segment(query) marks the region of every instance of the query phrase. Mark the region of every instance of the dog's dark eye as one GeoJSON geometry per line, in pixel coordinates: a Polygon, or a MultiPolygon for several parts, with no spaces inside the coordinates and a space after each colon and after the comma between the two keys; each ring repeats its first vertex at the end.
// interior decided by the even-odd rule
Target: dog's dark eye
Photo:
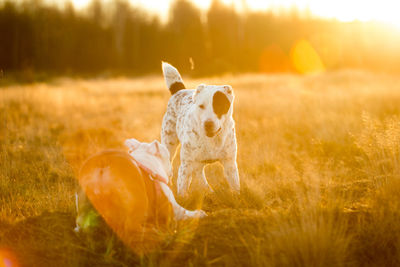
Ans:
{"type": "Polygon", "coordinates": [[[202,104],[200,105],[199,106],[200,109],[204,109],[206,107],[202,104]]]}

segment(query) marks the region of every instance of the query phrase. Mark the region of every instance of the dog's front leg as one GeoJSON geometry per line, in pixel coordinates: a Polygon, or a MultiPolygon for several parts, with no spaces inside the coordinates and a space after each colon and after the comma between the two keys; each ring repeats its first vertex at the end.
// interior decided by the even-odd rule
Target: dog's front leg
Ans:
{"type": "Polygon", "coordinates": [[[170,156],[170,162],[172,162],[174,158],[176,153],[177,147],[179,145],[179,141],[177,135],[176,137],[176,133],[171,130],[167,130],[163,129],[161,133],[161,143],[166,146],[169,152],[170,156]]]}
{"type": "Polygon", "coordinates": [[[166,183],[158,182],[164,194],[168,199],[172,206],[174,213],[174,218],[178,220],[192,218],[197,218],[195,217],[201,218],[207,216],[205,212],[203,210],[199,210],[191,211],[184,208],[177,203],[173,194],[173,193],[166,183]]]}
{"type": "Polygon", "coordinates": [[[194,179],[200,182],[201,186],[205,189],[211,192],[213,192],[213,190],[208,183],[204,171],[205,164],[201,163],[197,163],[193,164],[193,179],[194,179]]]}
{"type": "Polygon", "coordinates": [[[240,190],[240,183],[238,170],[236,160],[235,158],[229,158],[221,160],[221,162],[224,168],[224,174],[231,188],[237,192],[241,191],[240,190]]]}
{"type": "Polygon", "coordinates": [[[193,167],[193,162],[190,162],[183,160],[179,168],[177,182],[177,194],[182,197],[186,195],[190,185],[192,179],[193,167]]]}

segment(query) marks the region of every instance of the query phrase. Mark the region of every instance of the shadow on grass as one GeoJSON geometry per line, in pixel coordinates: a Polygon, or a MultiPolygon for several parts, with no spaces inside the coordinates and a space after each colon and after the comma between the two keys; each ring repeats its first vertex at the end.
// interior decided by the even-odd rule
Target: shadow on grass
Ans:
{"type": "MultiPolygon", "coordinates": [[[[263,199],[255,196],[245,185],[240,195],[230,193],[222,188],[216,188],[216,193],[203,195],[195,201],[195,195],[186,202],[198,207],[202,203],[204,209],[209,211],[209,216],[203,219],[172,222],[164,232],[160,232],[164,240],[155,251],[144,256],[136,255],[120,241],[105,224],[90,233],[74,233],[75,222],[74,213],[46,212],[39,216],[29,218],[12,225],[0,221],[0,249],[4,248],[12,251],[22,266],[194,266],[290,266],[297,262],[299,266],[307,266],[310,259],[303,257],[307,251],[317,258],[310,258],[318,262],[342,265],[359,266],[371,264],[378,266],[396,266],[398,260],[391,256],[397,254],[398,226],[394,227],[399,216],[388,216],[389,212],[376,213],[356,211],[349,212],[322,210],[318,218],[323,219],[316,229],[309,227],[313,222],[302,224],[300,220],[306,217],[289,213],[285,215],[278,215],[260,205],[263,199]],[[344,225],[342,235],[346,242],[339,243],[336,236],[324,236],[324,227],[330,227],[329,221],[344,225]],[[348,249],[341,259],[334,261],[323,253],[332,252],[334,256],[343,250],[329,244],[336,241],[341,245],[347,245],[348,249]],[[319,240],[325,246],[316,246],[319,240]],[[328,240],[324,243],[321,238],[328,240]],[[382,217],[386,217],[385,224],[382,217]]],[[[334,231],[336,226],[332,225],[334,231]]]]}
{"type": "Polygon", "coordinates": [[[138,258],[132,253],[116,238],[108,227],[101,227],[89,234],[78,233],[74,233],[75,219],[72,214],[57,212],[45,212],[42,215],[26,219],[6,228],[1,237],[1,241],[0,246],[14,252],[19,262],[22,266],[120,266],[137,264],[138,258]]]}
{"type": "Polygon", "coordinates": [[[215,194],[206,196],[205,205],[212,209],[225,199],[228,203],[211,212],[208,218],[200,220],[191,220],[176,222],[172,222],[165,232],[160,233],[163,237],[163,242],[156,251],[141,257],[135,254],[127,247],[113,234],[112,230],[103,223],[90,233],[74,233],[75,221],[74,214],[59,212],[46,212],[38,216],[29,218],[14,224],[0,223],[0,247],[12,251],[22,266],[131,266],[135,265],[148,266],[179,266],[191,264],[197,266],[225,264],[239,262],[245,265],[249,250],[243,242],[244,234],[260,230],[259,226],[265,221],[265,216],[261,216],[255,210],[231,209],[228,199],[236,197],[227,193],[213,202],[212,198],[216,198],[215,194]]]}

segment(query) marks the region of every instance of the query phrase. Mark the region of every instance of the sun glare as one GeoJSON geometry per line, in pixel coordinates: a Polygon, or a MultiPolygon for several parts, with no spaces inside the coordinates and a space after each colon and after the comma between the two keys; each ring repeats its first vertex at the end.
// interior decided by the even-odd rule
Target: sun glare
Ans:
{"type": "Polygon", "coordinates": [[[356,20],[363,21],[378,21],[392,24],[400,27],[400,16],[398,16],[398,12],[400,9],[400,1],[383,0],[381,1],[371,1],[355,0],[351,1],[345,0],[328,1],[314,0],[279,0],[268,1],[248,0],[246,1],[250,9],[257,10],[268,10],[266,9],[278,10],[284,8],[289,8],[296,7],[301,11],[309,10],[314,15],[325,18],[333,18],[342,21],[352,21],[356,20]]]}
{"type": "MultiPolygon", "coordinates": [[[[295,7],[300,11],[304,11],[308,10],[313,14],[320,17],[337,19],[341,21],[351,21],[355,20],[364,21],[369,21],[373,20],[388,23],[400,27],[400,16],[397,15],[400,8],[400,1],[385,0],[379,1],[371,1],[355,0],[351,1],[345,0],[328,1],[314,0],[274,0],[270,1],[248,0],[221,0],[224,4],[234,5],[239,11],[243,9],[246,3],[248,9],[253,10],[268,10],[279,11],[283,9],[289,9],[295,7]]],[[[168,13],[168,7],[173,0],[128,0],[134,5],[143,7],[150,11],[159,14],[163,17],[166,17],[168,13]]],[[[196,5],[203,9],[207,9],[213,0],[192,0],[196,5]]],[[[71,0],[77,8],[83,8],[89,4],[90,0],[71,0]]],[[[108,2],[112,0],[102,0],[108,2]]]]}
{"type": "Polygon", "coordinates": [[[72,0],[73,3],[75,7],[80,9],[81,8],[85,7],[89,2],[89,0],[72,0]]]}

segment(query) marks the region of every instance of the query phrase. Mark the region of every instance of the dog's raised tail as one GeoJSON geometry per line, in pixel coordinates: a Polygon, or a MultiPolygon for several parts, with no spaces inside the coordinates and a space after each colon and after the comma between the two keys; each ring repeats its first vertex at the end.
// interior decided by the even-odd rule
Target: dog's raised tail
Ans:
{"type": "Polygon", "coordinates": [[[179,73],[176,68],[169,64],[165,62],[162,62],[162,66],[164,78],[165,78],[166,84],[171,93],[171,95],[175,94],[176,92],[182,89],[185,89],[185,86],[181,77],[179,73]]]}

